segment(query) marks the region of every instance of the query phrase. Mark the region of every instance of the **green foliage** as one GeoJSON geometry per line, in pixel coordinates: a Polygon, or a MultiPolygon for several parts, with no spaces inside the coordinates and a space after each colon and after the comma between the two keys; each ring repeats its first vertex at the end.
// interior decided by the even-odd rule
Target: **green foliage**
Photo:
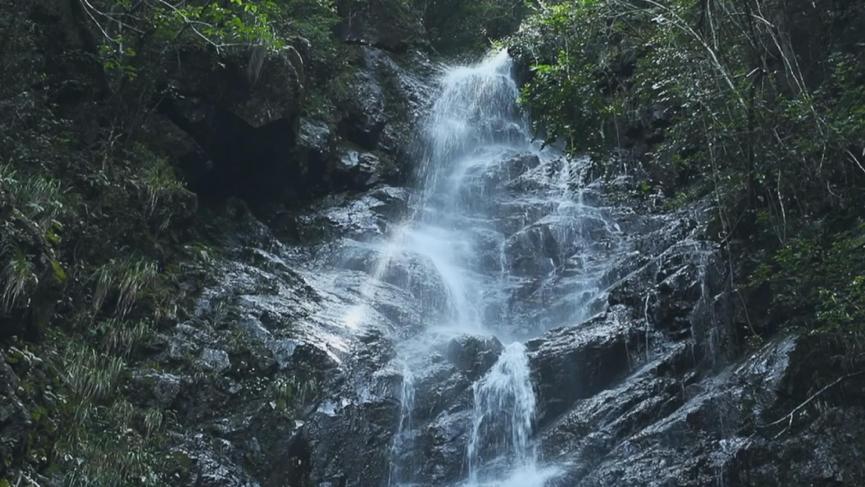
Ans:
{"type": "Polygon", "coordinates": [[[488,48],[489,42],[506,36],[517,30],[528,9],[524,0],[477,0],[473,1],[457,0],[413,0],[414,5],[422,12],[424,26],[431,42],[438,49],[447,53],[457,52],[464,53],[468,51],[488,48]]]}
{"type": "Polygon", "coordinates": [[[111,398],[125,370],[125,364],[119,357],[107,356],[86,348],[84,349],[74,349],[68,352],[62,361],[63,365],[62,378],[72,397],[77,408],[74,416],[85,417],[90,410],[89,406],[94,403],[99,403],[111,398]]]}
{"type": "Polygon", "coordinates": [[[852,230],[835,233],[826,236],[800,237],[792,240],[778,250],[771,259],[763,263],[752,273],[750,286],[754,287],[767,286],[771,288],[772,320],[808,327],[814,326],[813,319],[822,328],[836,330],[865,330],[865,225],[860,225],[852,230]]]}
{"type": "Polygon", "coordinates": [[[722,2],[626,0],[570,1],[539,8],[510,44],[519,57],[530,64],[533,74],[525,87],[522,98],[549,139],[565,139],[575,151],[590,151],[603,156],[619,146],[636,147],[656,183],[668,190],[686,181],[704,177],[742,179],[752,201],[760,198],[780,218],[793,207],[807,211],[826,202],[838,203],[835,194],[848,201],[861,188],[864,171],[856,167],[861,163],[863,117],[862,69],[865,59],[852,31],[865,25],[865,12],[861,5],[840,5],[825,1],[793,8],[781,2],[722,2]],[[809,32],[813,40],[793,41],[792,30],[809,32]],[[827,53],[821,58],[810,57],[817,51],[827,53]]]}
{"type": "Polygon", "coordinates": [[[38,279],[35,273],[33,264],[27,258],[24,254],[19,251],[15,251],[12,255],[6,255],[8,261],[0,274],[3,283],[2,294],[2,309],[7,312],[13,309],[23,301],[27,299],[28,294],[34,289],[38,283],[38,279]]]}
{"type": "Polygon", "coordinates": [[[54,259],[54,250],[61,240],[59,233],[63,226],[58,220],[64,213],[63,197],[60,183],[54,179],[37,175],[21,175],[9,164],[0,164],[0,203],[4,204],[7,210],[0,213],[0,226],[3,230],[0,240],[0,257],[6,262],[0,270],[0,312],[7,313],[15,308],[28,305],[39,284],[40,279],[50,276],[58,282],[65,281],[66,275],[61,264],[54,259]]]}
{"type": "Polygon", "coordinates": [[[42,228],[46,228],[49,224],[54,223],[56,218],[63,208],[61,187],[59,182],[50,178],[35,175],[30,177],[18,178],[16,172],[8,166],[0,169],[0,182],[9,193],[11,198],[10,203],[18,208],[23,216],[42,228]]]}
{"type": "Polygon", "coordinates": [[[313,63],[323,68],[341,62],[340,55],[341,48],[333,34],[333,30],[339,21],[334,0],[281,0],[283,7],[282,21],[285,25],[285,32],[300,36],[308,41],[312,47],[311,56],[313,63]]]}
{"type": "Polygon", "coordinates": [[[101,352],[120,357],[129,357],[150,337],[155,333],[152,322],[145,320],[128,321],[113,318],[98,322],[87,331],[87,335],[95,343],[99,343],[101,352]]]}
{"type": "Polygon", "coordinates": [[[721,237],[727,241],[745,240],[756,260],[751,289],[771,287],[771,321],[846,328],[862,322],[861,229],[834,224],[822,229],[822,223],[843,214],[847,222],[865,217],[861,201],[865,183],[865,59],[861,35],[865,27],[865,4],[820,0],[801,3],[767,0],[753,2],[680,0],[567,0],[540,4],[509,43],[510,49],[531,70],[520,99],[531,111],[538,130],[549,140],[567,141],[570,151],[591,153],[601,172],[618,171],[617,157],[624,151],[640,163],[640,192],[649,195],[659,189],[674,199],[667,206],[681,206],[685,199],[713,191],[720,208],[721,237]]]}
{"type": "Polygon", "coordinates": [[[531,109],[536,130],[545,134],[548,140],[564,139],[574,148],[585,151],[596,151],[617,141],[607,141],[609,129],[607,121],[619,115],[622,109],[620,98],[615,91],[615,57],[618,50],[612,47],[610,52],[605,52],[616,24],[606,26],[605,14],[610,14],[597,2],[580,2],[562,3],[539,9],[528,19],[521,32],[510,42],[521,58],[530,60],[531,77],[522,90],[521,102],[531,109]],[[577,38],[582,43],[574,43],[577,38]]]}
{"type": "Polygon", "coordinates": [[[125,362],[118,356],[96,351],[80,343],[73,342],[67,345],[67,351],[58,364],[63,382],[59,392],[62,400],[59,413],[63,419],[61,433],[54,447],[64,484],[72,486],[98,485],[103,486],[125,486],[129,485],[152,486],[166,485],[169,481],[166,477],[177,461],[171,453],[165,451],[165,438],[162,433],[167,423],[171,420],[163,410],[138,408],[118,393],[128,374],[125,362]]]}
{"type": "Polygon", "coordinates": [[[214,49],[218,53],[223,50],[238,46],[256,45],[279,50],[284,44],[284,39],[275,32],[272,23],[282,15],[282,7],[275,0],[230,0],[226,2],[196,1],[175,3],[162,0],[139,2],[127,0],[95,0],[91,2],[81,2],[80,6],[89,17],[101,35],[100,54],[104,69],[120,79],[135,79],[143,68],[140,57],[145,52],[161,52],[179,48],[185,45],[198,45],[214,49]]]}
{"type": "MultiPolygon", "coordinates": [[[[334,63],[350,62],[331,32],[338,20],[333,2],[326,0],[196,0],[180,2],[113,0],[70,1],[62,4],[75,12],[48,12],[43,2],[17,2],[21,15],[0,16],[0,56],[6,69],[0,75],[0,186],[0,337],[4,344],[3,354],[21,380],[17,393],[30,411],[26,446],[0,463],[0,479],[4,479],[9,465],[50,478],[50,483],[73,485],[174,485],[179,481],[172,473],[183,468],[184,459],[170,453],[166,431],[177,428],[171,411],[137,404],[129,390],[132,369],[144,359],[145,345],[168,319],[175,321],[179,303],[188,296],[178,281],[185,270],[177,264],[196,252],[205,261],[213,250],[183,247],[184,243],[201,237],[189,223],[197,211],[197,197],[187,190],[175,171],[178,154],[155,111],[159,101],[172,93],[165,73],[186,68],[177,64],[182,55],[218,66],[229,57],[271,51],[303,55],[307,76],[334,63]]],[[[282,404],[293,413],[293,399],[304,395],[304,387],[293,385],[282,388],[282,404]]]]}
{"type": "Polygon", "coordinates": [[[332,62],[337,59],[338,48],[331,31],[339,20],[333,0],[231,0],[218,2],[201,0],[177,3],[160,0],[141,2],[125,0],[95,0],[90,2],[81,2],[81,7],[89,17],[100,36],[99,56],[105,71],[118,81],[134,80],[143,74],[150,75],[151,64],[170,58],[170,53],[194,46],[211,49],[219,55],[236,48],[255,46],[274,51],[281,50],[290,44],[293,37],[299,36],[309,41],[316,48],[312,51],[314,63],[332,62]]]}

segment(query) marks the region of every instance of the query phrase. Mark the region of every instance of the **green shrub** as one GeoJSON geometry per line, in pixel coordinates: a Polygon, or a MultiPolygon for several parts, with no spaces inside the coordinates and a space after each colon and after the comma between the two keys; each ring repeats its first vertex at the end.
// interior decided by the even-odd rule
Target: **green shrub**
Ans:
{"type": "Polygon", "coordinates": [[[862,74],[865,58],[852,30],[865,26],[865,9],[860,5],[840,5],[824,1],[792,8],[781,2],[700,2],[692,0],[572,0],[540,7],[510,43],[514,51],[533,71],[521,97],[549,139],[565,139],[573,150],[594,152],[600,161],[623,145],[634,144],[652,179],[667,191],[685,182],[709,176],[743,181],[751,203],[770,207],[777,218],[790,217],[791,210],[803,214],[827,204],[849,204],[863,185],[865,170],[859,170],[864,107],[862,74]],[[792,29],[808,31],[814,40],[792,41],[792,29]],[[814,58],[810,54],[824,38],[827,43],[818,47],[826,56],[814,58]]]}
{"type": "Polygon", "coordinates": [[[465,53],[470,51],[487,49],[491,41],[502,38],[516,31],[528,10],[525,0],[414,0],[415,7],[420,10],[427,33],[433,46],[445,53],[465,53]]]}
{"type": "Polygon", "coordinates": [[[53,363],[61,380],[55,391],[57,398],[53,403],[56,410],[42,410],[41,415],[53,415],[61,426],[54,434],[47,473],[57,474],[64,485],[77,486],[155,486],[166,485],[172,481],[169,476],[180,468],[180,460],[167,447],[166,428],[175,420],[170,412],[152,408],[144,408],[129,401],[124,392],[129,376],[127,365],[121,356],[128,353],[129,342],[113,341],[111,333],[121,329],[133,330],[140,326],[111,321],[100,324],[99,328],[109,327],[101,351],[90,347],[85,341],[68,340],[59,347],[65,351],[53,363]]]}
{"type": "Polygon", "coordinates": [[[600,174],[619,172],[621,154],[636,162],[642,194],[680,195],[667,206],[680,206],[688,196],[701,197],[712,191],[718,209],[721,240],[742,245],[732,253],[746,255],[743,273],[752,275],[753,288],[772,288],[772,322],[827,327],[847,327],[861,321],[862,292],[859,229],[849,223],[865,217],[861,199],[865,186],[865,58],[860,35],[865,26],[865,5],[857,2],[814,1],[796,4],[773,0],[757,2],[677,0],[569,0],[540,4],[508,44],[519,61],[530,69],[520,100],[532,113],[538,131],[548,139],[565,141],[572,152],[590,152],[600,174]]]}
{"type": "Polygon", "coordinates": [[[810,327],[817,326],[824,329],[865,331],[865,225],[860,225],[851,230],[814,237],[800,237],[792,240],[775,252],[771,259],[763,263],[752,273],[750,285],[754,287],[767,286],[771,289],[770,315],[773,321],[791,325],[810,327]]]}

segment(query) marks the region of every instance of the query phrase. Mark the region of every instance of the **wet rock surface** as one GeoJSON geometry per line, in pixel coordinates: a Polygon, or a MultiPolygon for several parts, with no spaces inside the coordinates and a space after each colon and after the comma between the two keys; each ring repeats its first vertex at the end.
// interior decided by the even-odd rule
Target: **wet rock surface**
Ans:
{"type": "MultiPolygon", "coordinates": [[[[488,308],[488,319],[505,316],[500,325],[519,338],[549,328],[526,343],[537,407],[533,434],[543,463],[559,469],[548,485],[832,485],[854,485],[863,475],[854,459],[859,450],[841,448],[844,441],[861,442],[861,429],[838,430],[845,420],[860,417],[861,378],[851,377],[826,391],[825,409],[795,409],[836,378],[832,366],[817,357],[832,356],[831,339],[791,335],[778,338],[755,349],[746,348],[743,324],[736,321],[727,265],[718,245],[707,238],[713,208],[701,203],[674,211],[660,211],[642,204],[632,205],[615,193],[632,185],[627,180],[585,184],[578,174],[561,174],[564,162],[504,152],[495,167],[469,167],[463,176],[477,188],[508,188],[509,193],[489,191],[486,201],[456,192],[450,196],[472,202],[472,210],[493,218],[504,237],[479,224],[468,230],[479,242],[476,271],[508,273],[509,308],[488,308]],[[538,195],[551,194],[565,187],[580,187],[553,206],[538,195]],[[808,458],[803,447],[810,443],[817,459],[808,458]],[[811,366],[821,371],[804,377],[811,366]]],[[[477,385],[501,356],[504,347],[497,340],[475,336],[421,338],[442,345],[425,349],[408,371],[400,358],[431,321],[447,297],[422,258],[395,258],[382,275],[375,272],[385,250],[377,244],[399,227],[394,216],[411,209],[412,193],[382,187],[353,198],[332,199],[298,221],[298,229],[326,222],[327,237],[305,241],[314,268],[347,269],[333,273],[332,280],[306,277],[312,287],[338,293],[366,282],[337,308],[349,312],[327,314],[363,331],[349,332],[342,359],[330,371],[318,403],[299,432],[310,451],[309,480],[315,485],[385,485],[395,477],[422,485],[454,485],[466,478],[477,385]]]]}
{"type": "MultiPolygon", "coordinates": [[[[174,466],[171,485],[267,487],[432,486],[463,485],[474,467],[505,471],[520,459],[556,469],[548,486],[865,485],[865,355],[846,344],[843,332],[817,334],[794,331],[758,342],[735,312],[737,276],[709,228],[714,209],[706,201],[673,210],[655,197],[634,196],[640,181],[626,177],[592,182],[586,162],[531,145],[514,101],[519,91],[506,69],[491,69],[448,101],[440,67],[422,52],[424,34],[419,18],[396,1],[335,1],[343,21],[335,28],[348,57],[321,112],[305,103],[315,93],[311,44],[297,37],[281,50],[234,46],[218,58],[210,50],[191,46],[171,52],[153,132],[167,154],[182,156],[185,180],[201,197],[207,222],[192,250],[203,257],[180,265],[196,295],[192,306],[154,322],[140,350],[130,353],[117,394],[141,415],[128,422],[149,436],[148,413],[164,412],[159,435],[174,466]],[[424,118],[442,98],[451,105],[440,121],[444,144],[425,146],[424,118]],[[436,153],[447,172],[415,175],[436,153]],[[529,435],[518,455],[500,454],[525,430],[529,435]],[[532,415],[518,432],[518,393],[532,415]],[[451,326],[474,321],[493,326],[497,339],[487,329],[451,326]],[[514,342],[525,342],[516,362],[506,362],[514,342]],[[458,307],[481,309],[477,316],[458,316],[458,307]],[[526,380],[512,382],[517,364],[526,380]]],[[[71,430],[53,418],[79,414],[54,386],[73,377],[56,365],[74,362],[37,347],[60,288],[44,289],[25,322],[0,312],[0,396],[0,485],[66,485],[65,472],[47,472],[53,452],[28,445],[51,444],[71,430]]],[[[53,76],[64,82],[58,98],[74,98],[83,118],[101,118],[106,113],[83,108],[108,88],[65,73],[105,72],[94,51],[90,60],[63,56],[53,76]]],[[[44,237],[15,217],[5,229],[19,234],[36,258],[35,280],[47,287],[67,263],[39,243],[44,237]]],[[[35,6],[38,16],[53,23],[46,35],[74,45],[87,41],[70,27],[68,11],[79,3],[57,1],[35,6]]],[[[476,70],[453,71],[449,83],[473,82],[476,70]]],[[[177,201],[191,215],[196,200],[177,201]]],[[[93,330],[68,330],[89,341],[93,330]]],[[[71,266],[69,279],[90,279],[71,266]]],[[[46,80],[25,87],[36,92],[46,80]]],[[[91,366],[101,373],[101,356],[91,366]]]]}
{"type": "MultiPolygon", "coordinates": [[[[615,255],[618,262],[607,273],[599,313],[583,322],[551,330],[527,343],[538,403],[536,436],[544,461],[558,466],[563,472],[550,485],[725,485],[854,485],[863,474],[855,459],[859,451],[844,444],[861,444],[861,377],[848,378],[821,395],[825,410],[807,412],[793,410],[837,377],[828,361],[839,345],[830,337],[782,336],[751,352],[742,352],[741,330],[734,324],[725,276],[726,269],[715,245],[701,238],[707,208],[695,207],[672,214],[634,214],[626,209],[611,208],[627,241],[615,255]]],[[[424,363],[422,376],[413,378],[418,394],[415,421],[426,426],[417,429],[416,451],[403,453],[423,485],[449,485],[465,474],[465,453],[471,427],[472,383],[482,376],[501,351],[501,344],[477,338],[457,337],[424,363]]],[[[386,480],[392,443],[399,417],[401,372],[389,352],[372,359],[369,376],[385,375],[387,385],[374,404],[327,409],[319,421],[329,424],[308,429],[309,438],[319,438],[312,455],[328,464],[316,478],[348,485],[376,485],[386,480]],[[347,447],[371,460],[360,465],[338,460],[347,447]]]]}
{"type": "Polygon", "coordinates": [[[640,252],[623,261],[622,277],[607,290],[608,310],[576,327],[554,330],[529,343],[540,405],[537,436],[547,461],[560,466],[564,472],[551,485],[603,486],[608,485],[856,485],[863,471],[851,461],[855,453],[840,447],[845,441],[862,442],[858,425],[844,432],[831,425],[863,413],[858,404],[862,378],[850,377],[826,391],[824,412],[795,410],[842,375],[825,362],[840,345],[833,338],[791,334],[777,338],[752,352],[743,351],[731,312],[731,295],[725,286],[725,268],[713,245],[702,239],[698,213],[653,216],[655,230],[636,237],[635,248],[651,249],[652,253],[640,252]],[[802,448],[807,440],[815,453],[805,454],[802,448]],[[814,366],[808,379],[798,374],[814,366]]]}
{"type": "Polygon", "coordinates": [[[279,52],[271,52],[259,47],[235,48],[220,58],[206,50],[181,52],[175,71],[168,73],[172,95],[161,100],[159,108],[170,149],[181,156],[183,174],[191,189],[208,200],[241,197],[255,206],[349,190],[366,190],[381,181],[403,181],[408,174],[405,165],[412,138],[409,128],[417,119],[422,108],[428,104],[435,66],[423,52],[412,50],[392,54],[371,42],[349,48],[354,61],[345,84],[331,102],[338,107],[334,114],[310,113],[304,101],[311,93],[310,83],[321,83],[307,74],[311,47],[306,40],[299,38],[279,52]]]}
{"type": "MultiPolygon", "coordinates": [[[[223,154],[224,133],[240,136],[243,155],[205,164],[200,184],[253,200],[287,184],[280,174],[299,175],[287,185],[312,200],[277,213],[253,212],[230,198],[219,211],[218,251],[195,271],[207,276],[190,316],[159,330],[146,363],[137,365],[130,379],[135,404],[172,410],[177,424],[171,435],[171,453],[184,459],[188,469],[177,486],[376,486],[407,477],[418,485],[454,485],[466,479],[477,386],[501,358],[506,345],[492,336],[452,333],[429,337],[422,332],[441,320],[449,298],[445,281],[428,255],[401,256],[386,244],[417,208],[418,191],[407,187],[413,137],[420,117],[433,101],[435,64],[414,51],[405,25],[369,26],[361,11],[342,27],[345,39],[357,44],[362,64],[350,80],[338,120],[323,120],[296,110],[303,89],[302,47],[264,60],[253,78],[246,68],[252,53],[240,55],[203,90],[178,74],[177,85],[187,91],[208,91],[213,97],[166,108],[200,151],[223,154]],[[420,352],[411,349],[413,338],[437,344],[420,352]],[[258,156],[269,165],[233,166],[258,156]],[[403,361],[407,354],[416,361],[410,371],[403,361]]],[[[705,229],[713,210],[706,204],[665,212],[623,200],[616,192],[634,185],[625,178],[609,182],[586,181],[576,161],[494,148],[497,164],[469,166],[464,175],[471,189],[446,194],[487,219],[459,221],[478,244],[471,271],[508,277],[498,289],[474,295],[478,301],[499,303],[485,308],[484,321],[497,323],[509,339],[526,339],[528,363],[537,405],[532,434],[541,461],[560,470],[549,486],[858,485],[865,483],[861,445],[865,445],[865,375],[842,376],[837,357],[845,355],[844,345],[831,336],[787,335],[747,349],[742,324],[736,322],[726,260],[705,229]]],[[[18,395],[16,370],[28,367],[26,354],[0,356],[0,458],[20,456],[33,413],[18,395]]],[[[865,369],[862,355],[843,365],[844,371],[865,369]]],[[[493,130],[506,142],[514,128],[500,123],[493,130]]]]}

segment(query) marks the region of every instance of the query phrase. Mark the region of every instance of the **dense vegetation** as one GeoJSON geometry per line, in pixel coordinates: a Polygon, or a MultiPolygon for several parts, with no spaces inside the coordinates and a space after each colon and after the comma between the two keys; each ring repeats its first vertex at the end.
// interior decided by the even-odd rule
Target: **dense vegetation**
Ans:
{"type": "Polygon", "coordinates": [[[536,8],[519,35],[511,40],[512,49],[530,68],[522,99],[549,140],[565,140],[572,150],[594,152],[601,172],[618,173],[625,166],[640,177],[639,189],[647,195],[661,192],[675,205],[708,194],[718,202],[719,239],[728,245],[746,275],[734,276],[734,286],[748,296],[749,320],[758,333],[767,334],[784,324],[861,330],[865,308],[865,276],[862,192],[865,187],[865,47],[861,33],[865,27],[865,8],[861,3],[826,0],[799,2],[783,0],[569,0],[536,8]]]}
{"type": "Polygon", "coordinates": [[[499,39],[515,31],[528,11],[529,2],[518,0],[480,0],[469,2],[461,0],[413,0],[423,16],[424,25],[429,34],[430,41],[437,48],[448,53],[464,53],[488,48],[489,42],[499,39]]]}
{"type": "MultiPolygon", "coordinates": [[[[294,36],[302,35],[320,43],[316,61],[329,62],[337,46],[329,31],[336,21],[334,9],[318,1],[254,2],[241,1],[172,3],[159,1],[4,2],[0,17],[0,54],[3,64],[0,86],[0,245],[0,337],[5,341],[1,361],[10,364],[22,379],[15,393],[30,407],[29,428],[21,438],[6,436],[0,445],[0,486],[25,485],[33,472],[58,477],[67,485],[167,485],[186,461],[165,450],[166,430],[173,420],[172,411],[141,407],[129,397],[130,364],[143,361],[156,332],[186,315],[188,289],[180,280],[192,278],[205,245],[195,223],[198,201],[181,180],[165,124],[156,116],[160,102],[173,90],[166,74],[183,50],[209,51],[216,60],[238,49],[284,50],[294,36]],[[5,479],[3,471],[16,466],[17,476],[5,479]]],[[[3,395],[4,407],[13,407],[12,396],[3,395]]]]}

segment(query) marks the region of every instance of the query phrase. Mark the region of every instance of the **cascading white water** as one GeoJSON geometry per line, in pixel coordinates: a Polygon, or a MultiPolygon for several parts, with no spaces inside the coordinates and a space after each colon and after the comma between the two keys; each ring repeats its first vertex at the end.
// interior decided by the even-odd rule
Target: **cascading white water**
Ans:
{"type": "Polygon", "coordinates": [[[397,433],[392,443],[391,459],[392,457],[391,468],[389,474],[388,485],[393,485],[399,482],[399,480],[408,477],[404,470],[410,469],[412,465],[405,465],[401,462],[396,460],[400,455],[402,450],[410,443],[411,439],[407,437],[412,430],[412,426],[411,422],[415,396],[413,373],[406,363],[403,363],[402,372],[401,404],[399,421],[397,433]]]}
{"type": "MultiPolygon", "coordinates": [[[[403,368],[402,403],[398,430],[393,440],[390,485],[412,485],[414,473],[410,461],[413,435],[412,412],[415,405],[415,383],[412,369],[442,338],[469,334],[494,336],[509,344],[489,371],[473,385],[472,425],[468,440],[464,486],[499,486],[542,487],[556,469],[541,467],[531,438],[536,404],[526,349],[518,340],[537,335],[553,325],[568,324],[585,316],[591,299],[598,295],[598,282],[605,269],[593,260],[591,228],[611,225],[570,190],[579,161],[567,160],[554,150],[540,148],[533,140],[517,105],[518,88],[511,74],[512,62],[506,52],[498,52],[475,65],[450,68],[441,76],[441,92],[426,119],[420,190],[412,203],[413,215],[392,234],[373,273],[373,279],[387,280],[389,276],[400,276],[398,286],[410,290],[426,314],[426,332],[405,342],[399,361],[403,368]]],[[[367,304],[353,310],[347,321],[355,321],[367,304]]]]}
{"type": "Polygon", "coordinates": [[[536,453],[530,442],[530,438],[535,411],[536,401],[530,377],[530,369],[523,344],[516,342],[505,349],[496,363],[483,379],[473,385],[474,408],[472,418],[472,426],[467,455],[469,485],[479,485],[492,473],[495,480],[500,480],[497,475],[504,465],[507,470],[522,471],[535,468],[536,453]],[[480,471],[491,460],[497,463],[491,472],[480,471]]]}

